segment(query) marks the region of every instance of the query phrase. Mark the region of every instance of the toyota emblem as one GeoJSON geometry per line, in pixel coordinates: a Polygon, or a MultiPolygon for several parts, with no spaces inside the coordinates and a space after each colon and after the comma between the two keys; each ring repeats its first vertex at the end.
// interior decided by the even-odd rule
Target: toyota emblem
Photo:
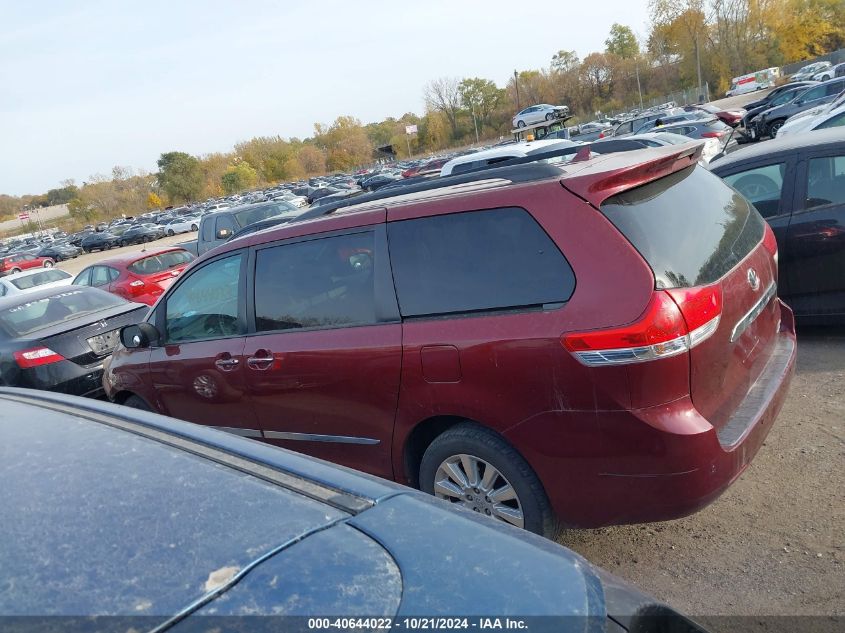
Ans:
{"type": "Polygon", "coordinates": [[[759,277],[755,269],[749,268],[747,272],[747,276],[748,282],[750,286],[753,291],[757,291],[759,289],[760,283],[759,277]]]}

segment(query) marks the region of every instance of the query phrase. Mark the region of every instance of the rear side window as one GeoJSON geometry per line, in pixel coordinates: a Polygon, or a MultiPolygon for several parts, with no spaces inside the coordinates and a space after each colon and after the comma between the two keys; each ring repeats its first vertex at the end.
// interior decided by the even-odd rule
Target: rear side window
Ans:
{"type": "Polygon", "coordinates": [[[726,274],[762,240],[765,221],[746,199],[704,168],[694,166],[609,198],[601,207],[602,212],[636,248],[654,271],[656,288],[669,288],[699,286],[715,282],[726,274]]]}
{"type": "Polygon", "coordinates": [[[810,159],[808,169],[807,196],[805,209],[832,204],[845,204],[845,156],[831,156],[820,158],[810,159]]]}
{"type": "Polygon", "coordinates": [[[467,212],[388,223],[391,259],[401,314],[406,317],[537,307],[565,302],[570,298],[575,286],[574,273],[561,252],[530,214],[521,208],[504,208],[491,210],[467,212]]]}
{"type": "Polygon", "coordinates": [[[759,212],[765,217],[772,217],[779,214],[780,210],[782,189],[786,167],[786,163],[776,163],[768,165],[729,175],[724,177],[725,182],[736,189],[752,202],[759,212]]]}
{"type": "Polygon", "coordinates": [[[372,232],[365,232],[281,245],[260,250],[256,256],[255,279],[255,317],[257,331],[267,331],[322,327],[327,328],[376,323],[373,267],[374,261],[374,237],[372,232]]]}
{"type": "Polygon", "coordinates": [[[187,252],[173,251],[158,254],[136,261],[128,266],[128,270],[136,274],[146,275],[159,273],[188,263],[193,259],[192,255],[187,252]]]}

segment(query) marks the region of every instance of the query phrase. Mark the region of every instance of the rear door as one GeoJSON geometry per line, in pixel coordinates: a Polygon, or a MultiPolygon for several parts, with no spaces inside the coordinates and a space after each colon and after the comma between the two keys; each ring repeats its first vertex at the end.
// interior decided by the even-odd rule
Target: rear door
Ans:
{"type": "Polygon", "coordinates": [[[177,418],[220,428],[248,437],[261,437],[260,431],[253,411],[245,395],[245,366],[243,354],[245,326],[245,287],[246,253],[236,252],[213,259],[191,271],[156,309],[155,322],[163,340],[150,350],[149,375],[163,412],[177,418]]]}
{"type": "MultiPolygon", "coordinates": [[[[387,261],[385,229],[381,223],[374,226],[269,244],[255,249],[250,320],[252,327],[244,348],[245,372],[252,401],[266,441],[392,479],[391,442],[400,380],[402,331],[387,261]]],[[[383,210],[373,217],[384,220],[383,210]]]]}
{"type": "Polygon", "coordinates": [[[805,152],[802,156],[797,170],[796,207],[787,233],[787,248],[790,255],[789,264],[784,266],[790,289],[793,307],[801,315],[845,314],[845,203],[845,148],[805,152]]]}

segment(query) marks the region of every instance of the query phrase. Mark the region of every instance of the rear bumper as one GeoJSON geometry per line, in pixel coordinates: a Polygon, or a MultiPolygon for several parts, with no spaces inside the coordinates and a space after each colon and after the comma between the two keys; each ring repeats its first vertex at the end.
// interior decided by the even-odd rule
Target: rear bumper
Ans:
{"type": "Polygon", "coordinates": [[[90,397],[99,397],[104,395],[102,382],[103,370],[103,364],[86,367],[80,366],[68,361],[62,361],[54,364],[20,371],[17,376],[12,386],[36,389],[71,395],[90,397]]]}
{"type": "Polygon", "coordinates": [[[542,481],[556,514],[564,525],[584,528],[675,519],[694,513],[712,502],[742,474],[764,442],[784,402],[795,368],[796,353],[794,319],[790,308],[781,305],[782,320],[777,346],[766,368],[728,424],[718,431],[697,411],[689,397],[649,409],[601,412],[547,412],[513,428],[504,434],[530,463],[542,481]]]}

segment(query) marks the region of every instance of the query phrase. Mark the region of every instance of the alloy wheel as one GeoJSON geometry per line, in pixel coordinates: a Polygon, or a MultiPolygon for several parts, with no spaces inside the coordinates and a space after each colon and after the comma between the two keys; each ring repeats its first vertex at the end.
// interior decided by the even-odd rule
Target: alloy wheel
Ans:
{"type": "Polygon", "coordinates": [[[506,522],[520,528],[524,528],[524,518],[522,506],[515,490],[507,479],[489,462],[469,454],[460,454],[449,457],[441,463],[435,474],[434,491],[435,496],[463,506],[469,509],[506,522]]]}

